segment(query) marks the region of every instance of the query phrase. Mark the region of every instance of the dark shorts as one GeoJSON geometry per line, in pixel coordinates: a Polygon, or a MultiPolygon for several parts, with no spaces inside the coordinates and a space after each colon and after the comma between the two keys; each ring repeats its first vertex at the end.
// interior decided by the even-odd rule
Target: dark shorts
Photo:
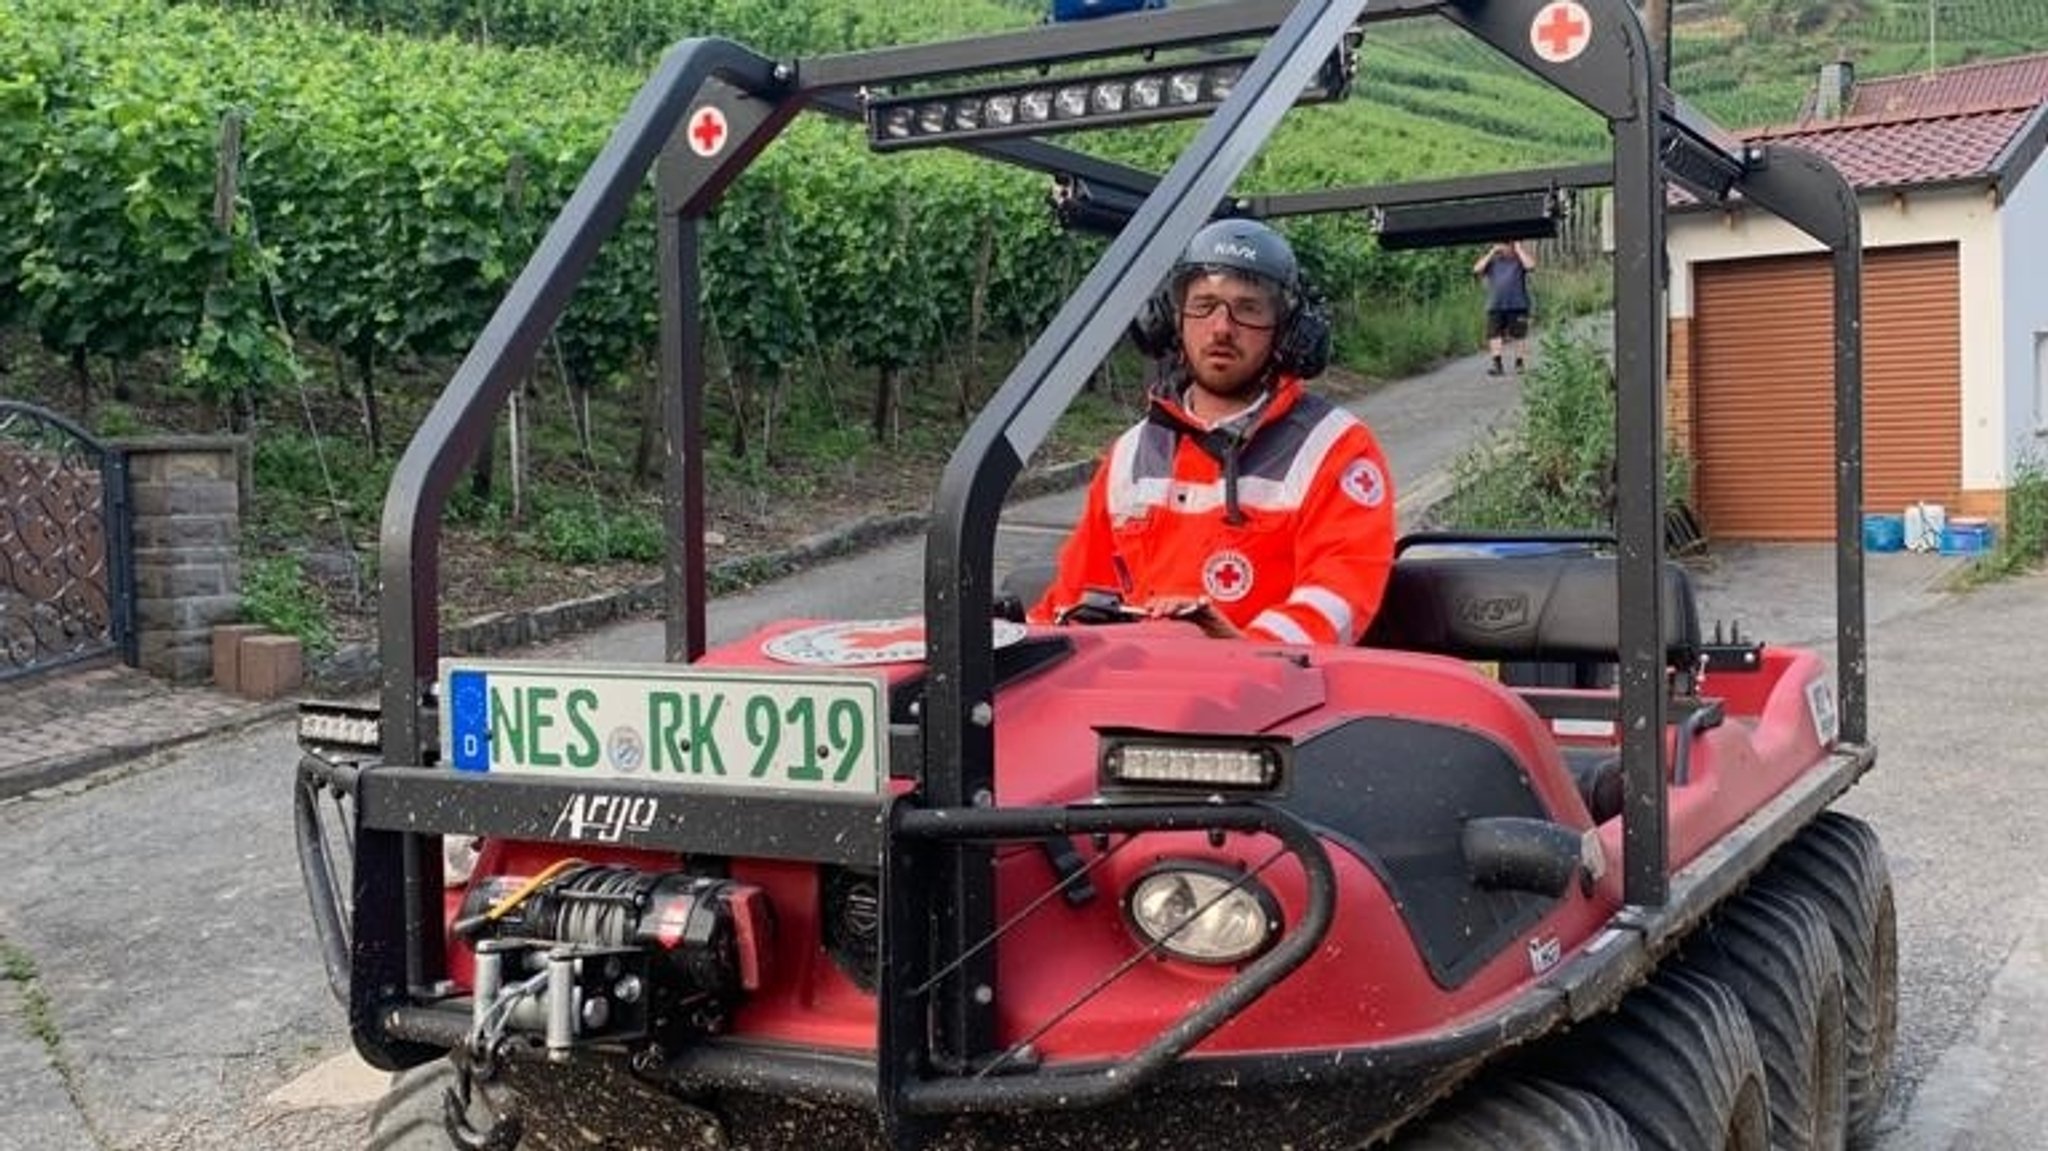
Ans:
{"type": "Polygon", "coordinates": [[[1501,338],[1523,339],[1527,337],[1529,329],[1529,312],[1525,310],[1504,310],[1502,311],[1488,311],[1486,315],[1486,335],[1488,339],[1501,338]]]}

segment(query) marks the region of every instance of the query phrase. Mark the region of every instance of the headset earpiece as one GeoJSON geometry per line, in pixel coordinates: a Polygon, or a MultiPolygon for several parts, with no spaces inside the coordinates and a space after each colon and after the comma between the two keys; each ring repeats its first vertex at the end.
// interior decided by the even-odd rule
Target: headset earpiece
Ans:
{"type": "Polygon", "coordinates": [[[1167,291],[1162,289],[1147,297],[1129,326],[1128,333],[1132,343],[1144,356],[1161,361],[1178,350],[1179,338],[1177,312],[1167,291]]]}
{"type": "Polygon", "coordinates": [[[1306,380],[1315,378],[1327,368],[1331,357],[1332,324],[1321,301],[1311,296],[1305,296],[1276,337],[1272,353],[1273,361],[1278,371],[1306,380]]]}

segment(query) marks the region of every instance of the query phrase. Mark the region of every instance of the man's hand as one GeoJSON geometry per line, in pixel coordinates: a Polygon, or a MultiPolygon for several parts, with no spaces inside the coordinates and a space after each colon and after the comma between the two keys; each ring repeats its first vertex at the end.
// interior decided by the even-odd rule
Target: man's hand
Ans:
{"type": "Polygon", "coordinates": [[[1150,618],[1177,619],[1193,623],[1211,638],[1243,638],[1243,633],[1205,597],[1162,596],[1151,599],[1142,606],[1150,618]]]}

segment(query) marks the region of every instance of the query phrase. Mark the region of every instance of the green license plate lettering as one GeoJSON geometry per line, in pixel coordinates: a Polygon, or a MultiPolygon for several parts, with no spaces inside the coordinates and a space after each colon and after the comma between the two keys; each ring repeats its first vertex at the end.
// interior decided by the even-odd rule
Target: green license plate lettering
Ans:
{"type": "Polygon", "coordinates": [[[847,781],[858,765],[861,753],[867,741],[865,716],[859,704],[850,699],[841,698],[833,701],[827,710],[827,728],[832,748],[840,754],[840,759],[833,777],[835,784],[847,781]]]}
{"type": "Polygon", "coordinates": [[[457,676],[483,679],[488,688],[443,716],[443,739],[452,731],[476,744],[473,769],[595,781],[635,779],[685,791],[771,791],[850,800],[878,795],[887,779],[886,751],[877,738],[885,730],[883,686],[876,680],[850,676],[782,676],[741,669],[647,666],[588,668],[520,664],[509,661],[443,662],[444,693],[457,676]]]}
{"type": "Polygon", "coordinates": [[[780,712],[773,698],[765,695],[753,695],[748,698],[745,708],[745,733],[749,744],[756,752],[750,776],[759,779],[767,777],[780,745],[781,731],[780,712]]]}

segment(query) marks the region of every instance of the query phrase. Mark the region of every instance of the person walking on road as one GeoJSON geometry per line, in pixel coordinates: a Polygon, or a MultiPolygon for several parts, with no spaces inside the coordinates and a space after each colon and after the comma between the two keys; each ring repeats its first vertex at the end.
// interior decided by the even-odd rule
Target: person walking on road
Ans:
{"type": "Polygon", "coordinates": [[[1304,290],[1295,256],[1280,234],[1256,221],[1229,218],[1199,231],[1133,325],[1133,342],[1162,365],[1145,419],[1115,439],[1092,480],[1080,519],[1061,551],[1054,581],[1028,615],[1036,623],[1063,621],[1095,591],[1107,592],[1139,615],[1189,620],[1210,635],[1292,643],[1354,643],[1378,610],[1391,569],[1396,527],[1394,490],[1384,455],[1370,429],[1356,415],[1303,388],[1328,363],[1329,321],[1304,290]]]}
{"type": "Polygon", "coordinates": [[[1495,244],[1474,264],[1473,273],[1482,280],[1486,292],[1486,331],[1491,359],[1487,374],[1498,377],[1504,374],[1503,355],[1505,345],[1512,340],[1514,347],[1514,369],[1518,375],[1524,371],[1531,304],[1528,288],[1528,274],[1535,266],[1534,256],[1521,240],[1495,244]]]}

